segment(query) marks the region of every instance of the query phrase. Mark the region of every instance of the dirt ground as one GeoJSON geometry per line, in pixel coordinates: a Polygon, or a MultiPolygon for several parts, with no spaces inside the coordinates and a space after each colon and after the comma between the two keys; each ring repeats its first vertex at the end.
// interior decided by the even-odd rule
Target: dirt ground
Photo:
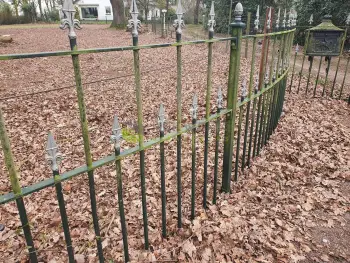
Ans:
{"type": "MultiPolygon", "coordinates": [[[[305,80],[303,75],[300,95],[296,93],[297,77],[293,80],[292,94],[287,93],[283,116],[275,132],[259,157],[255,158],[250,168],[239,174],[239,183],[232,183],[232,194],[219,194],[217,205],[208,202],[208,211],[202,210],[204,130],[198,129],[197,152],[196,220],[190,221],[191,134],[183,134],[183,231],[177,231],[176,178],[176,142],[172,140],[166,143],[167,228],[169,237],[161,238],[160,162],[158,145],[146,151],[146,181],[151,251],[143,251],[143,235],[138,155],[129,157],[122,161],[125,211],[127,219],[130,256],[134,262],[164,262],[171,260],[186,262],[350,262],[350,136],[349,107],[345,101],[304,96],[305,80]]],[[[53,176],[45,160],[47,131],[52,131],[65,158],[61,165],[61,173],[85,164],[71,61],[70,57],[1,61],[0,82],[0,105],[4,113],[22,186],[30,185],[53,176]]],[[[135,128],[136,118],[132,52],[113,52],[80,56],[93,159],[97,160],[112,153],[110,139],[113,116],[117,113],[123,127],[135,128]]],[[[158,136],[157,115],[159,104],[164,103],[167,117],[166,132],[176,130],[176,49],[140,50],[145,136],[147,140],[158,136]]],[[[67,262],[67,256],[54,189],[49,188],[24,198],[38,255],[42,262],[67,262]]],[[[96,262],[97,258],[86,175],[81,175],[63,183],[64,192],[74,249],[79,262],[96,262]]],[[[96,169],[95,176],[99,220],[102,235],[105,258],[112,262],[122,262],[123,256],[114,165],[96,169]]],[[[199,118],[203,118],[205,111],[207,49],[205,45],[183,47],[183,126],[190,123],[190,107],[193,94],[197,92],[199,99],[199,118]]],[[[14,43],[1,46],[0,54],[69,50],[68,33],[52,27],[0,28],[0,33],[14,35],[14,43]]],[[[28,257],[15,203],[0,206],[0,222],[7,227],[0,234],[0,262],[27,262],[28,257]]],[[[108,29],[103,25],[84,25],[84,29],[77,32],[79,48],[131,45],[130,33],[108,29]]],[[[226,95],[228,56],[223,43],[214,45],[213,82],[210,107],[214,113],[217,89],[220,85],[226,95]]],[[[210,136],[208,193],[212,199],[215,140],[210,136]]],[[[0,156],[0,195],[11,190],[1,151],[0,156]]],[[[163,39],[150,33],[140,34],[140,44],[159,43],[173,39],[163,39]]],[[[250,66],[244,57],[241,64],[241,77],[247,76],[250,66]]],[[[123,140],[122,149],[133,147],[135,143],[123,140]]],[[[220,143],[220,165],[224,146],[220,143]]],[[[212,135],[216,126],[210,125],[212,135]]],[[[322,88],[317,87],[318,95],[322,88]]]]}

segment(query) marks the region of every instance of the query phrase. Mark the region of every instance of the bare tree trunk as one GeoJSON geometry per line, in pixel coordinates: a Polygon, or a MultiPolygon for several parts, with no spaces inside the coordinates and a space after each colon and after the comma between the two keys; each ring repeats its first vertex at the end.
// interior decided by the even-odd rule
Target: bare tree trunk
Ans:
{"type": "Polygon", "coordinates": [[[43,18],[42,5],[42,0],[39,0],[37,1],[38,3],[40,14],[41,20],[43,18]]]}
{"type": "Polygon", "coordinates": [[[194,24],[198,24],[199,20],[198,21],[199,12],[199,8],[200,0],[196,0],[196,4],[194,12],[194,24]]]}
{"type": "Polygon", "coordinates": [[[112,6],[113,14],[113,20],[111,26],[112,27],[124,27],[126,23],[125,15],[124,10],[124,4],[123,0],[110,0],[112,6]]]}
{"type": "Polygon", "coordinates": [[[16,0],[14,0],[13,3],[15,10],[16,17],[18,20],[19,15],[18,8],[18,1],[16,0]]]}

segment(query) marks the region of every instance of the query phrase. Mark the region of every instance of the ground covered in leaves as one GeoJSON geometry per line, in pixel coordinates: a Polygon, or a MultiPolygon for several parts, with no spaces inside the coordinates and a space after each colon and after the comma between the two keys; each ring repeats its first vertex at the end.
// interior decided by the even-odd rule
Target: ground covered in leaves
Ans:
{"type": "MultiPolygon", "coordinates": [[[[305,80],[303,76],[300,95],[295,94],[297,82],[295,77],[292,94],[287,94],[283,117],[269,143],[253,162],[251,167],[240,174],[238,183],[232,183],[232,194],[219,194],[217,205],[208,204],[208,211],[202,209],[204,131],[199,128],[197,143],[197,187],[196,220],[190,221],[191,134],[183,134],[183,229],[179,232],[177,228],[176,181],[176,141],[172,140],[166,143],[167,228],[169,237],[162,240],[161,231],[159,146],[146,150],[146,180],[151,251],[144,252],[138,155],[129,157],[122,161],[124,183],[124,202],[128,227],[130,255],[133,261],[177,260],[185,262],[350,262],[350,222],[350,133],[349,108],[344,101],[305,97],[305,80]]],[[[1,62],[1,103],[20,175],[21,185],[27,186],[52,176],[45,160],[45,143],[48,130],[53,131],[65,159],[61,166],[61,173],[85,164],[71,61],[70,57],[1,62]]],[[[133,134],[137,128],[133,73],[131,51],[81,55],[82,74],[94,161],[113,152],[109,140],[113,115],[117,114],[129,137],[123,141],[122,149],[135,146],[133,134]]],[[[147,140],[158,136],[157,115],[159,104],[164,102],[167,116],[166,133],[176,129],[176,49],[141,50],[141,65],[145,134],[147,140]]],[[[24,198],[39,258],[43,262],[66,262],[67,258],[57,202],[53,187],[24,198]]],[[[91,214],[87,176],[82,175],[63,183],[69,221],[77,262],[96,262],[97,258],[91,214]]],[[[114,165],[95,170],[97,201],[105,258],[113,262],[122,262],[123,256],[114,165]]],[[[203,118],[205,111],[207,49],[205,45],[183,48],[183,125],[190,124],[190,104],[194,93],[199,94],[199,118],[203,118]]],[[[53,28],[43,28],[17,29],[5,28],[3,33],[14,35],[15,43],[3,46],[1,50],[2,54],[44,51],[67,50],[69,46],[66,33],[53,28]]],[[[27,254],[15,202],[0,206],[0,223],[7,225],[0,235],[0,262],[26,262],[27,254]]],[[[132,41],[129,33],[106,29],[105,26],[88,25],[78,35],[78,45],[82,48],[128,45],[132,41]]],[[[228,58],[224,43],[214,45],[213,84],[211,107],[214,113],[217,87],[222,86],[226,95],[228,58]]],[[[10,185],[1,152],[0,194],[10,192],[10,185]]],[[[212,198],[214,153],[211,149],[209,156],[209,200],[212,198]]],[[[168,41],[147,33],[140,36],[140,45],[168,41]]],[[[247,76],[249,61],[242,59],[241,76],[247,76]]],[[[211,135],[210,148],[216,143],[211,135]]],[[[223,147],[220,143],[220,164],[223,147]]],[[[317,86],[317,95],[323,89],[317,86]]],[[[212,136],[215,127],[210,126],[212,136]]]]}

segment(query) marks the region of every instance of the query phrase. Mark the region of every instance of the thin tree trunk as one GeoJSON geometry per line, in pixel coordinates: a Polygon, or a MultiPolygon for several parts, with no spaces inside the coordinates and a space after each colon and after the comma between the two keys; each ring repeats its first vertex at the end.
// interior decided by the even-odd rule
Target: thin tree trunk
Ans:
{"type": "Polygon", "coordinates": [[[199,8],[200,0],[196,0],[196,3],[194,15],[194,24],[198,24],[199,20],[198,22],[199,11],[199,8]]]}
{"type": "Polygon", "coordinates": [[[41,20],[43,18],[42,5],[42,4],[41,0],[38,0],[38,4],[40,13],[41,20]]]}
{"type": "Polygon", "coordinates": [[[112,6],[113,14],[113,20],[111,26],[112,27],[124,27],[126,23],[125,15],[124,10],[124,4],[123,0],[110,0],[112,6]]]}
{"type": "Polygon", "coordinates": [[[13,0],[13,4],[15,9],[16,18],[18,19],[19,15],[18,8],[18,1],[17,0],[13,0]]]}

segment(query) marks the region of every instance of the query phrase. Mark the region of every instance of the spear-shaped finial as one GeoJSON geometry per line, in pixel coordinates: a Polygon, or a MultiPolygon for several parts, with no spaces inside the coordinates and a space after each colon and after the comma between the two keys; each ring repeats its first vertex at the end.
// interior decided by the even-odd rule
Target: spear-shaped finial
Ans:
{"type": "Polygon", "coordinates": [[[345,22],[348,27],[350,23],[350,12],[347,17],[346,22],[345,22]]]}
{"type": "Polygon", "coordinates": [[[215,18],[214,5],[214,1],[211,2],[211,7],[210,12],[209,14],[210,18],[208,22],[209,32],[212,32],[213,34],[214,30],[214,26],[216,25],[215,18]]]}
{"type": "Polygon", "coordinates": [[[283,30],[286,26],[286,18],[287,20],[286,8],[284,11],[284,15],[282,23],[282,28],[283,30]]]}
{"type": "Polygon", "coordinates": [[[159,113],[158,119],[158,123],[160,126],[160,131],[164,131],[165,116],[165,112],[163,104],[160,104],[159,113]]]}
{"type": "Polygon", "coordinates": [[[141,22],[138,18],[138,14],[139,14],[136,2],[136,0],[132,0],[130,8],[130,13],[132,18],[128,20],[128,24],[127,27],[132,30],[131,32],[133,37],[136,38],[138,37],[138,31],[141,27],[141,22]]]}
{"type": "Polygon", "coordinates": [[[276,23],[276,29],[278,32],[280,20],[280,9],[279,7],[278,12],[276,23]]]}
{"type": "Polygon", "coordinates": [[[115,115],[114,118],[112,128],[111,142],[114,144],[115,150],[120,149],[120,144],[122,137],[121,128],[119,124],[117,115],[115,115]]]}
{"type": "Polygon", "coordinates": [[[51,167],[52,171],[59,171],[59,166],[58,168],[59,163],[63,160],[63,157],[61,153],[59,153],[57,144],[52,133],[50,132],[49,131],[48,136],[47,146],[46,149],[47,153],[46,158],[48,162],[51,167]]]}
{"type": "Polygon", "coordinates": [[[293,21],[293,25],[295,28],[297,21],[297,13],[295,10],[294,14],[293,19],[294,17],[293,21]]]}
{"type": "Polygon", "coordinates": [[[219,110],[222,109],[223,105],[222,106],[223,102],[223,96],[221,87],[218,88],[217,101],[217,107],[219,110]]]}
{"type": "Polygon", "coordinates": [[[309,21],[308,20],[310,27],[312,25],[313,21],[313,14],[311,14],[309,21]]]}
{"type": "Polygon", "coordinates": [[[235,17],[235,21],[237,21],[237,22],[241,21],[241,19],[243,12],[243,7],[241,3],[239,2],[238,2],[235,7],[234,13],[235,17]]]}
{"type": "Polygon", "coordinates": [[[191,109],[190,112],[191,110],[192,119],[197,119],[197,113],[198,105],[198,101],[196,93],[195,93],[193,97],[191,109]]]}
{"type": "Polygon", "coordinates": [[[274,67],[273,72],[272,81],[275,82],[277,75],[276,77],[277,71],[277,60],[275,60],[274,63],[274,67]]]}
{"type": "Polygon", "coordinates": [[[184,26],[184,22],[182,18],[184,13],[183,14],[183,9],[181,4],[181,0],[178,0],[178,3],[176,11],[177,19],[175,20],[173,25],[176,30],[176,32],[179,36],[180,35],[182,34],[182,30],[181,30],[184,26]]]}
{"type": "Polygon", "coordinates": [[[270,30],[271,26],[271,8],[270,6],[269,10],[267,24],[267,30],[270,30]]]}
{"type": "Polygon", "coordinates": [[[295,49],[295,52],[298,53],[299,51],[299,46],[297,42],[295,49]]]}
{"type": "Polygon", "coordinates": [[[70,39],[75,39],[77,36],[74,30],[74,28],[79,30],[81,29],[80,22],[79,20],[75,19],[74,18],[76,11],[73,5],[73,4],[72,0],[64,0],[63,6],[62,7],[62,11],[64,15],[65,19],[64,17],[61,21],[60,29],[65,30],[63,29],[69,28],[69,33],[68,35],[70,39]]]}
{"type": "Polygon", "coordinates": [[[256,18],[254,22],[255,27],[254,28],[257,32],[259,28],[259,5],[258,5],[256,13],[256,18]]]}

